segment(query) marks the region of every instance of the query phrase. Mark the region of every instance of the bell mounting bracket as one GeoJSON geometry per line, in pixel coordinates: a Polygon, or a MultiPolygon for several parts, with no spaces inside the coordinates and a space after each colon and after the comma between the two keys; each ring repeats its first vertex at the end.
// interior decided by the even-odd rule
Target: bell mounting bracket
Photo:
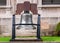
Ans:
{"type": "Polygon", "coordinates": [[[22,11],[30,11],[34,14],[37,14],[38,10],[37,12],[37,4],[33,3],[31,4],[30,2],[26,1],[23,3],[18,3],[17,6],[16,14],[21,14],[22,11]]]}

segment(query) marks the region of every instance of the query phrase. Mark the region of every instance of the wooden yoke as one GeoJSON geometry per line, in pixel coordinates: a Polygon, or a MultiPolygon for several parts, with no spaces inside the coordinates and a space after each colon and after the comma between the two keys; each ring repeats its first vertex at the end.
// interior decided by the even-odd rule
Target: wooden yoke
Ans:
{"type": "Polygon", "coordinates": [[[29,4],[31,3],[27,1],[23,3],[18,3],[17,6],[16,14],[21,14],[22,11],[30,11],[34,14],[37,14],[37,4],[29,4]]]}

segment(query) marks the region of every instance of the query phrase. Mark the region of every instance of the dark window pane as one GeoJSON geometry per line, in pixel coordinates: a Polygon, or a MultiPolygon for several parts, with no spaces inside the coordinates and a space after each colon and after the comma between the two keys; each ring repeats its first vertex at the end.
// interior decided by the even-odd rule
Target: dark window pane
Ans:
{"type": "Polygon", "coordinates": [[[42,3],[42,4],[46,5],[44,4],[60,4],[60,0],[43,0],[42,3]]]}
{"type": "Polygon", "coordinates": [[[42,3],[43,4],[51,4],[51,0],[43,0],[42,3]]]}
{"type": "Polygon", "coordinates": [[[60,4],[60,0],[53,0],[53,4],[60,4]]]}
{"type": "Polygon", "coordinates": [[[6,5],[6,0],[0,0],[0,5],[6,5]]]}

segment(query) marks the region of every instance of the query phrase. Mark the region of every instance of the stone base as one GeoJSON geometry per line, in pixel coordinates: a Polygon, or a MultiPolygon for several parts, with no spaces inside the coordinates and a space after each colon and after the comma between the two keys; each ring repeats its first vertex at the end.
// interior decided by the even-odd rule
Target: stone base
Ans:
{"type": "Polygon", "coordinates": [[[21,39],[14,39],[9,41],[42,41],[42,39],[38,39],[26,38],[28,39],[24,38],[19,38],[21,39]]]}

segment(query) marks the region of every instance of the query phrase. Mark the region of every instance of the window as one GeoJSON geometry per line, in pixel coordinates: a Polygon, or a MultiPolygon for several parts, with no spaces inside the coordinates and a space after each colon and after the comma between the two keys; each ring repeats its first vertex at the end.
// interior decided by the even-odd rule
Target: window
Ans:
{"type": "Polygon", "coordinates": [[[53,3],[56,4],[60,4],[60,0],[53,0],[53,3]]]}
{"type": "Polygon", "coordinates": [[[0,14],[6,14],[10,11],[11,5],[11,0],[0,0],[0,14]]]}
{"type": "Polygon", "coordinates": [[[0,8],[3,7],[12,5],[11,4],[11,0],[0,0],[0,8]]]}
{"type": "Polygon", "coordinates": [[[42,0],[42,3],[43,5],[48,4],[60,4],[60,0],[42,0]]]}
{"type": "Polygon", "coordinates": [[[6,5],[6,0],[0,0],[0,5],[6,5]]]}

